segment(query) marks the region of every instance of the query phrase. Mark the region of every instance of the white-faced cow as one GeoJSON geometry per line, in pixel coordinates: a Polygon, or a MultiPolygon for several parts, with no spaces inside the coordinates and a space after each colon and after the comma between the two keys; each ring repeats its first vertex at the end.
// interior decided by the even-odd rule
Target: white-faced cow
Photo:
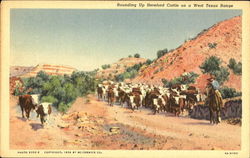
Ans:
{"type": "Polygon", "coordinates": [[[41,116],[40,117],[40,120],[43,125],[47,120],[47,122],[49,121],[49,117],[52,111],[52,106],[51,108],[52,103],[44,102],[42,103],[38,106],[36,111],[37,113],[37,117],[41,116]]]}

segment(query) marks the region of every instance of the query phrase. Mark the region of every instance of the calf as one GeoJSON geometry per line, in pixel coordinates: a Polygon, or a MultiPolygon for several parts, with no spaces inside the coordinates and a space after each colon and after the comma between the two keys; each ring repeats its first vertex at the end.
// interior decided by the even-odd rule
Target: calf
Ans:
{"type": "Polygon", "coordinates": [[[47,122],[49,121],[49,117],[52,111],[51,103],[45,102],[43,103],[41,103],[38,107],[36,111],[37,113],[37,117],[41,116],[40,117],[40,120],[42,124],[43,125],[47,120],[47,122]]]}

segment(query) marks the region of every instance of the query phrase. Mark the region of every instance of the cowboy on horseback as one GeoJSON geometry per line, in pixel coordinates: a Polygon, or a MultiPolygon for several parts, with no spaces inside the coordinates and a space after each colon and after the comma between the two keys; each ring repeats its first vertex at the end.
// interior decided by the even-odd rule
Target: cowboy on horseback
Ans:
{"type": "Polygon", "coordinates": [[[216,123],[216,124],[221,122],[221,108],[223,105],[222,97],[220,91],[219,93],[219,88],[220,86],[218,82],[219,81],[216,81],[214,76],[213,75],[207,80],[209,81],[206,90],[207,88],[207,102],[209,106],[210,114],[210,123],[216,123]],[[215,118],[215,114],[216,112],[216,116],[215,118]]]}

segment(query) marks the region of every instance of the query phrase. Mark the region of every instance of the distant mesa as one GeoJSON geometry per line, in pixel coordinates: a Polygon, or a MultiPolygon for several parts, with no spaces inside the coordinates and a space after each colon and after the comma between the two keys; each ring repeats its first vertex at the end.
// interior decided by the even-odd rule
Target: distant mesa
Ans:
{"type": "Polygon", "coordinates": [[[66,74],[67,75],[71,75],[74,71],[78,70],[74,68],[73,67],[61,65],[43,64],[38,64],[37,66],[33,67],[14,66],[13,65],[10,69],[10,77],[32,77],[36,76],[39,71],[43,71],[48,74],[51,75],[62,75],[66,74]]]}

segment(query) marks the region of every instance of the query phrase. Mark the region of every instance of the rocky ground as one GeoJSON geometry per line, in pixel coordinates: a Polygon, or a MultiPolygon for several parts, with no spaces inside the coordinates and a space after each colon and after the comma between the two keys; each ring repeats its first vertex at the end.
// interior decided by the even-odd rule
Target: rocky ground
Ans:
{"type": "Polygon", "coordinates": [[[41,126],[38,118],[33,111],[29,122],[21,117],[20,107],[17,104],[17,97],[11,96],[10,101],[10,149],[92,149],[115,150],[119,149],[126,150],[239,150],[241,147],[241,126],[237,125],[230,125],[225,121],[218,125],[210,125],[208,120],[198,120],[185,117],[175,117],[171,114],[162,113],[155,115],[148,109],[141,109],[134,111],[118,105],[111,107],[105,102],[97,100],[94,94],[84,98],[78,98],[66,114],[60,114],[53,108],[53,113],[50,118],[50,122],[45,127],[41,126]]]}

